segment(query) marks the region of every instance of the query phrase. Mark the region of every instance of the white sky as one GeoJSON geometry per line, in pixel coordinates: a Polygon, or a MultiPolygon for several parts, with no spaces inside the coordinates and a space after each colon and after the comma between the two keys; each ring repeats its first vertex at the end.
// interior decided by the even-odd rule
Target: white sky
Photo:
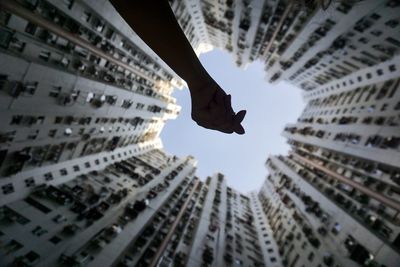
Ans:
{"type": "Polygon", "coordinates": [[[202,128],[192,121],[190,115],[190,92],[186,89],[173,93],[182,109],[181,114],[176,120],[168,121],[161,135],[166,151],[180,157],[191,155],[198,159],[198,166],[197,175],[203,179],[217,172],[225,173],[229,185],[243,193],[258,189],[263,182],[267,174],[264,164],[269,155],[286,154],[289,148],[281,134],[285,124],[296,121],[304,106],[301,96],[301,90],[287,83],[281,83],[277,85],[270,85],[264,79],[264,72],[263,65],[259,62],[253,63],[244,70],[237,68],[232,56],[220,50],[215,49],[208,53],[201,55],[200,60],[211,75],[227,93],[232,95],[232,104],[235,111],[246,109],[247,114],[243,122],[246,134],[241,136],[236,134],[229,135],[202,128]]]}

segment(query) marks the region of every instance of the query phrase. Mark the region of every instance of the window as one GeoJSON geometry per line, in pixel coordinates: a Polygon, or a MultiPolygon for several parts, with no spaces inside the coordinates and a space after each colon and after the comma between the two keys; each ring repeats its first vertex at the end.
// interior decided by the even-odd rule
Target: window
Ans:
{"type": "Polygon", "coordinates": [[[23,52],[26,45],[26,43],[21,41],[16,38],[12,38],[14,39],[11,39],[11,47],[19,52],[23,52]]]}
{"type": "Polygon", "coordinates": [[[12,240],[6,244],[3,248],[6,252],[6,254],[9,254],[14,252],[22,248],[24,246],[18,242],[14,240],[12,240]]]}
{"type": "Polygon", "coordinates": [[[64,176],[68,174],[67,170],[65,169],[61,169],[60,172],[61,175],[64,176]]]}
{"type": "Polygon", "coordinates": [[[24,92],[30,94],[30,95],[34,95],[35,92],[37,88],[38,84],[38,82],[36,81],[34,82],[26,82],[24,85],[24,92]]]}
{"type": "MultiPolygon", "coordinates": [[[[0,29],[0,36],[2,36],[2,38],[0,40],[0,47],[7,49],[12,39],[13,35],[14,34],[10,31],[4,29],[0,29]]],[[[5,25],[7,25],[7,22],[5,22],[5,25]]],[[[7,21],[7,16],[5,20],[7,21]]],[[[4,21],[3,22],[4,24],[4,21]]]]}
{"type": "Polygon", "coordinates": [[[64,5],[67,6],[68,9],[71,9],[74,3],[74,0],[63,0],[64,5]]]}
{"type": "Polygon", "coordinates": [[[206,238],[212,241],[216,240],[215,239],[214,237],[209,234],[208,233],[206,237],[208,237],[206,238]]]}
{"type": "Polygon", "coordinates": [[[42,236],[42,235],[47,233],[48,231],[44,229],[40,226],[36,226],[31,232],[33,234],[39,237],[42,236]]]}
{"type": "Polygon", "coordinates": [[[58,124],[62,123],[63,119],[63,117],[57,116],[54,121],[54,124],[58,124]]]}
{"type": "Polygon", "coordinates": [[[52,173],[48,173],[44,174],[45,181],[50,181],[54,179],[52,173]]]}
{"type": "MultiPolygon", "coordinates": [[[[29,223],[31,221],[18,213],[11,209],[6,206],[3,206],[3,211],[5,215],[9,218],[11,218],[11,221],[16,222],[22,225],[25,225],[29,223]]],[[[1,233],[0,235],[1,237],[1,233]]]]}
{"type": "Polygon", "coordinates": [[[387,37],[389,38],[386,38],[386,41],[398,47],[400,47],[400,41],[391,37],[387,37]]]}
{"type": "Polygon", "coordinates": [[[87,22],[89,22],[90,19],[92,15],[90,12],[86,11],[85,10],[81,18],[81,19],[87,22]]]}
{"type": "Polygon", "coordinates": [[[300,234],[302,233],[298,233],[296,237],[297,240],[301,240],[302,235],[300,234]]]}
{"type": "Polygon", "coordinates": [[[371,34],[377,37],[380,37],[378,36],[382,35],[383,32],[379,30],[373,30],[372,29],[371,34]]]}
{"type": "Polygon", "coordinates": [[[31,177],[26,179],[25,178],[25,182],[24,180],[26,187],[30,187],[35,185],[35,181],[33,177],[31,177]]]}
{"type": "Polygon", "coordinates": [[[60,86],[52,86],[52,89],[50,91],[48,96],[51,97],[57,98],[59,95],[62,89],[62,87],[60,86]]]}
{"type": "Polygon", "coordinates": [[[382,17],[378,14],[374,13],[373,13],[370,17],[375,20],[377,20],[382,17]]]}
{"type": "Polygon", "coordinates": [[[30,22],[26,25],[25,30],[25,32],[30,33],[28,34],[34,35],[36,31],[37,27],[36,25],[30,22]]]}
{"type": "Polygon", "coordinates": [[[25,258],[31,263],[33,263],[41,257],[36,253],[33,251],[31,251],[25,255],[25,258]]]}
{"type": "Polygon", "coordinates": [[[54,244],[57,244],[63,240],[57,236],[54,236],[50,239],[49,240],[50,242],[54,244]]]}
{"type": "Polygon", "coordinates": [[[310,253],[308,256],[308,260],[311,262],[312,262],[314,258],[314,254],[315,253],[311,252],[310,253]]]}
{"type": "Polygon", "coordinates": [[[57,129],[51,129],[53,130],[49,130],[48,136],[51,137],[55,137],[57,132],[57,129]]]}
{"type": "Polygon", "coordinates": [[[399,23],[400,22],[394,19],[390,19],[392,20],[389,20],[384,24],[392,28],[395,28],[399,23]]]}
{"type": "Polygon", "coordinates": [[[52,211],[51,209],[41,203],[30,197],[27,197],[24,201],[33,207],[42,212],[46,214],[47,214],[52,211]]]}
{"type": "Polygon", "coordinates": [[[50,58],[51,53],[48,51],[41,51],[39,55],[39,58],[45,61],[48,61],[50,58]]]}
{"type": "Polygon", "coordinates": [[[14,188],[12,183],[8,183],[10,184],[3,185],[2,188],[1,186],[3,194],[5,195],[10,194],[14,192],[14,188]]]}

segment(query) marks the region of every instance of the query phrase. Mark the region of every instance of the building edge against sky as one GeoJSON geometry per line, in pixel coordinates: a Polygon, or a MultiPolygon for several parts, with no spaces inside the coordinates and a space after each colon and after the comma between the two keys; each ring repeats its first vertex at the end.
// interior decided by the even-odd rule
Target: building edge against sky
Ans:
{"type": "Polygon", "coordinates": [[[261,191],[245,196],[228,186],[223,175],[218,173],[202,182],[195,175],[196,161],[191,157],[179,159],[164,152],[159,135],[166,120],[175,118],[180,110],[171,95],[173,89],[184,84],[127,26],[107,1],[49,1],[4,1],[0,4],[8,11],[1,12],[1,59],[9,67],[1,70],[2,127],[0,155],[1,217],[2,264],[18,264],[22,266],[88,265],[95,266],[169,266],[172,262],[178,266],[217,266],[232,265],[255,266],[394,266],[400,261],[400,222],[399,82],[399,1],[334,2],[324,11],[317,5],[301,6],[289,1],[170,1],[179,22],[198,55],[217,46],[232,53],[239,67],[260,59],[266,63],[266,78],[270,83],[284,79],[302,88],[307,105],[297,122],[286,126],[283,133],[293,148],[288,156],[271,156],[266,163],[269,174],[261,191]]]}
{"type": "MultiPolygon", "coordinates": [[[[288,266],[352,266],[357,265],[380,266],[396,266],[400,260],[400,168],[400,128],[400,103],[399,76],[400,62],[399,1],[334,1],[325,9],[319,8],[315,2],[306,7],[292,1],[201,1],[201,11],[206,27],[202,23],[201,29],[212,45],[232,52],[238,66],[257,60],[265,61],[266,79],[270,82],[276,82],[283,79],[303,89],[306,107],[296,123],[286,125],[283,134],[293,149],[288,156],[271,157],[267,162],[269,174],[259,195],[270,224],[283,265],[288,266]]],[[[191,5],[192,1],[171,1],[178,9],[191,5]]],[[[275,251],[271,242],[269,251],[275,251]]],[[[196,17],[194,11],[189,14],[196,17]]]]}

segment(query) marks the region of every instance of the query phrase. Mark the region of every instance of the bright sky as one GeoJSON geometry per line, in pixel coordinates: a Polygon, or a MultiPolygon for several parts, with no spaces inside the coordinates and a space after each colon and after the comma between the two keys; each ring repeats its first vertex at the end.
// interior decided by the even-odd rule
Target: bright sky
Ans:
{"type": "Polygon", "coordinates": [[[264,164],[269,155],[286,154],[289,148],[281,134],[285,124],[296,121],[304,106],[301,96],[301,90],[286,83],[281,83],[277,85],[270,85],[264,79],[263,65],[258,62],[252,64],[245,70],[237,68],[231,55],[223,51],[215,49],[210,52],[200,56],[200,60],[211,75],[227,93],[232,95],[232,104],[235,112],[245,108],[247,112],[243,125],[246,131],[245,135],[234,134],[230,135],[202,128],[192,121],[190,115],[190,97],[189,92],[186,88],[180,91],[176,91],[173,96],[177,98],[177,102],[182,108],[181,113],[176,120],[168,121],[161,135],[166,151],[180,157],[191,155],[198,160],[197,176],[203,179],[217,172],[225,173],[229,185],[243,193],[259,189],[267,174],[264,164]]]}

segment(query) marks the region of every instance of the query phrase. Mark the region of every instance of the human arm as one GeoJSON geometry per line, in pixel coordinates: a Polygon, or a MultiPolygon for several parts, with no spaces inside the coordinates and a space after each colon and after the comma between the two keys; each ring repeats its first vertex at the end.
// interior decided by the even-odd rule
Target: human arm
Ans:
{"type": "Polygon", "coordinates": [[[241,124],[246,112],[241,110],[238,114],[235,114],[231,106],[231,97],[225,93],[222,89],[212,78],[204,68],[197,57],[185,35],[181,29],[167,1],[165,0],[111,0],[111,2],[119,13],[146,44],[156,53],[183,79],[187,82],[190,91],[192,102],[192,118],[201,126],[227,133],[235,132],[241,134],[245,133],[241,124]]]}

